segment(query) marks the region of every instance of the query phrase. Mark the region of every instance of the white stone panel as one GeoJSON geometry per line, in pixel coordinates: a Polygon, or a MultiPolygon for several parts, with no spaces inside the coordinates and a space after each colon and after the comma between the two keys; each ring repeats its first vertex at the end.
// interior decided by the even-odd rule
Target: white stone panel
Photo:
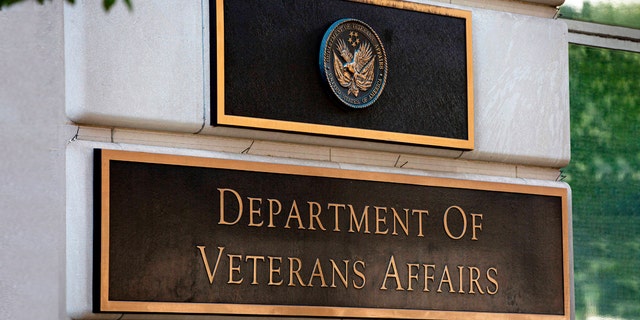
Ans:
{"type": "Polygon", "coordinates": [[[570,153],[567,26],[559,21],[485,10],[474,10],[473,15],[475,118],[475,151],[463,153],[462,158],[487,161],[561,167],[569,163],[570,153]]]}
{"type": "Polygon", "coordinates": [[[73,137],[74,129],[65,125],[64,106],[64,79],[62,1],[38,5],[36,1],[25,1],[2,9],[0,13],[0,148],[1,152],[0,159],[0,319],[65,319],[64,268],[64,218],[65,204],[64,153],[65,141],[73,137]]]}
{"type": "MultiPolygon", "coordinates": [[[[134,12],[128,12],[123,4],[117,6],[106,15],[98,4],[79,3],[65,8],[65,25],[67,113],[72,120],[84,124],[167,131],[198,132],[206,134],[327,146],[435,156],[558,168],[566,165],[570,159],[569,121],[567,30],[565,24],[560,21],[470,7],[454,6],[473,11],[473,52],[474,74],[475,149],[470,152],[415,146],[287,133],[210,126],[211,121],[209,85],[209,39],[208,2],[146,2],[134,3],[134,12]]],[[[423,1],[430,4],[447,5],[442,3],[423,1]]]]}
{"type": "Polygon", "coordinates": [[[106,14],[102,7],[102,1],[79,1],[74,5],[65,5],[66,114],[69,118],[77,123],[188,132],[197,132],[203,125],[204,96],[203,39],[203,11],[204,1],[133,1],[133,10],[129,11],[120,1],[106,14]]]}

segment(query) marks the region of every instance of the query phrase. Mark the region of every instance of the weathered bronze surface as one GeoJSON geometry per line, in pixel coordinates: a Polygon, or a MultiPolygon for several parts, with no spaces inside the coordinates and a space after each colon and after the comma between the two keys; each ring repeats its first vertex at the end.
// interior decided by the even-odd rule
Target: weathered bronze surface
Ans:
{"type": "Polygon", "coordinates": [[[561,188],[540,187],[322,168],[105,150],[96,151],[96,244],[96,273],[99,277],[96,310],[116,312],[159,312],[268,315],[441,319],[537,319],[569,319],[569,274],[567,224],[567,191],[561,188]]]}

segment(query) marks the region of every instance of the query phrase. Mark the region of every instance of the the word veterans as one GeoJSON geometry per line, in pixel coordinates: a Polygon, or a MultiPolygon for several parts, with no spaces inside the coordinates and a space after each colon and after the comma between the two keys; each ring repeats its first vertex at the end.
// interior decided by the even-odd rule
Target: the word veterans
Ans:
{"type": "Polygon", "coordinates": [[[220,265],[227,269],[226,278],[216,284],[243,285],[243,284],[256,285],[299,287],[341,288],[362,290],[366,286],[374,286],[380,290],[413,291],[466,294],[497,294],[499,289],[497,268],[490,267],[483,270],[479,267],[458,265],[453,268],[446,264],[438,265],[431,263],[405,263],[399,266],[394,255],[389,256],[384,274],[372,275],[368,274],[367,266],[373,263],[356,259],[335,260],[330,258],[325,260],[319,258],[311,259],[312,263],[305,265],[301,257],[288,257],[265,255],[246,255],[235,253],[225,253],[226,247],[217,247],[217,253],[214,259],[208,257],[206,246],[196,246],[200,254],[209,283],[213,285],[220,265]],[[260,283],[260,278],[269,279],[264,283],[260,283]]]}

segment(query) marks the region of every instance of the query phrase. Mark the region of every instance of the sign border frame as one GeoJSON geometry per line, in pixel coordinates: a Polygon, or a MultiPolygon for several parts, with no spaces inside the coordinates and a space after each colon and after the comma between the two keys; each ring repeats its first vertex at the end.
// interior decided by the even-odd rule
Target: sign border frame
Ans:
{"type": "Polygon", "coordinates": [[[348,0],[354,2],[400,9],[465,19],[466,33],[467,99],[467,139],[461,139],[415,134],[319,124],[261,118],[256,117],[228,115],[225,108],[225,68],[224,45],[224,23],[223,0],[210,0],[215,3],[215,17],[210,17],[210,23],[215,22],[215,42],[215,61],[211,62],[212,68],[211,77],[216,79],[215,89],[212,85],[212,103],[215,103],[215,115],[212,119],[212,126],[226,126],[273,130],[284,132],[326,135],[341,138],[352,138],[386,142],[470,150],[474,150],[474,96],[473,73],[472,34],[472,15],[471,11],[429,5],[418,3],[389,0],[348,0]]]}
{"type": "Polygon", "coordinates": [[[569,320],[571,312],[571,300],[569,244],[569,192],[567,188],[546,186],[537,186],[500,182],[494,182],[423,176],[332,168],[236,160],[103,149],[94,149],[94,221],[100,224],[95,226],[94,241],[94,312],[199,314],[222,315],[287,316],[376,318],[401,319],[465,319],[530,320],[534,319],[555,320],[569,320]],[[374,308],[356,307],[342,307],[213,303],[113,301],[109,299],[109,180],[111,160],[208,168],[228,169],[247,171],[362,180],[363,181],[390,182],[425,186],[442,187],[560,197],[562,209],[563,285],[564,315],[505,313],[430,310],[374,308]]]}

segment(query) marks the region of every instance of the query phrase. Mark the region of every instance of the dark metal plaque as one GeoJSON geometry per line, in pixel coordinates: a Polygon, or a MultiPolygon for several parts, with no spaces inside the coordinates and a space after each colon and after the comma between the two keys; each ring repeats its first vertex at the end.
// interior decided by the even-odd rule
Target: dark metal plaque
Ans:
{"type": "Polygon", "coordinates": [[[286,165],[106,150],[96,150],[96,311],[349,317],[444,319],[569,319],[569,278],[566,189],[459,180],[286,165]]]}
{"type": "Polygon", "coordinates": [[[471,43],[471,12],[400,1],[374,0],[351,1],[337,0],[315,1],[293,0],[276,1],[266,0],[218,1],[211,2],[212,125],[242,127],[410,144],[473,150],[474,143],[473,120],[473,75],[471,43]],[[340,32],[349,28],[354,36],[340,32]]]}

